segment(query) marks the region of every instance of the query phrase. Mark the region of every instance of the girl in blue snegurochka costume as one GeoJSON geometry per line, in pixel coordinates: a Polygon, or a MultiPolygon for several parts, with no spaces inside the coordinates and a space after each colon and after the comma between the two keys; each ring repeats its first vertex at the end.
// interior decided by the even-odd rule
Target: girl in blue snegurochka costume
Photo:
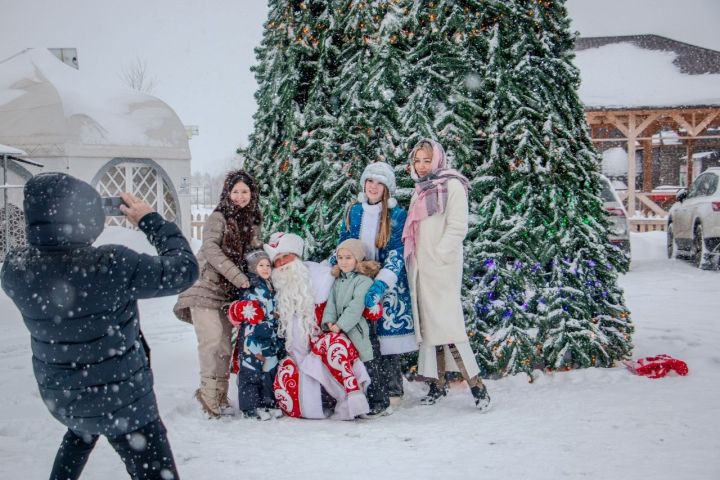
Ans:
{"type": "MultiPolygon", "coordinates": [[[[366,296],[365,307],[372,308],[382,300],[383,317],[375,324],[380,345],[382,381],[370,384],[368,396],[372,403],[371,410],[387,415],[393,411],[388,407],[391,397],[402,398],[403,390],[400,354],[418,350],[415,334],[409,290],[404,260],[402,234],[407,214],[397,203],[393,196],[396,190],[395,175],[391,166],[384,162],[376,162],[368,165],[363,172],[360,181],[361,192],[358,196],[358,202],[351,205],[341,225],[338,243],[351,238],[361,240],[367,251],[367,259],[378,261],[382,267],[366,296]]],[[[330,260],[333,265],[337,262],[334,255],[330,260]]]]}

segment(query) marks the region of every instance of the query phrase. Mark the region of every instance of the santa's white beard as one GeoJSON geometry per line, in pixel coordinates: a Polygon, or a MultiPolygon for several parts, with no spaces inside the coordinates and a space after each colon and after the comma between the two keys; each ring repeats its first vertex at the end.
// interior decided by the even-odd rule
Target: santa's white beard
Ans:
{"type": "Polygon", "coordinates": [[[273,270],[272,275],[273,284],[276,290],[276,306],[279,317],[279,323],[278,334],[286,339],[287,345],[292,345],[292,337],[293,333],[292,322],[296,321],[300,322],[299,329],[305,337],[320,334],[315,317],[315,308],[310,273],[306,266],[300,260],[296,260],[273,270]]]}

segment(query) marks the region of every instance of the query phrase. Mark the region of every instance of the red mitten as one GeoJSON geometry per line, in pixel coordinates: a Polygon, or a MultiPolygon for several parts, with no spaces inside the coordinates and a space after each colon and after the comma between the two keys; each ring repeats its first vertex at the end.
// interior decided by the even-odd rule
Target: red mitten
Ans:
{"type": "Polygon", "coordinates": [[[264,318],[264,312],[259,301],[255,300],[242,300],[231,303],[228,312],[228,317],[231,323],[235,326],[239,326],[241,323],[246,322],[252,325],[260,323],[264,318]]]}
{"type": "Polygon", "coordinates": [[[362,315],[367,319],[371,321],[378,321],[383,315],[383,306],[379,303],[369,308],[366,307],[363,311],[362,315]]]}

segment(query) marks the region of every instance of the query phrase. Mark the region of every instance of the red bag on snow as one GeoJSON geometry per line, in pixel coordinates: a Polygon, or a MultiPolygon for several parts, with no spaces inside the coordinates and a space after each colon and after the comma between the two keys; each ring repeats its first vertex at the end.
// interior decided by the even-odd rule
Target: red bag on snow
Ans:
{"type": "Polygon", "coordinates": [[[684,376],[688,374],[689,370],[687,364],[683,361],[664,354],[656,356],[643,358],[634,362],[630,361],[623,362],[633,373],[650,378],[660,378],[666,376],[669,371],[673,370],[679,375],[684,376]]]}

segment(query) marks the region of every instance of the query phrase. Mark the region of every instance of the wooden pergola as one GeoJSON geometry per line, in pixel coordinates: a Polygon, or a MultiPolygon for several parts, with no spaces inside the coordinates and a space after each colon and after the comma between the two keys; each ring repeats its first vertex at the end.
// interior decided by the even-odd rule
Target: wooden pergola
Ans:
{"type": "Polygon", "coordinates": [[[643,223],[655,223],[654,227],[665,229],[667,212],[652,199],[662,195],[654,192],[653,178],[667,178],[670,168],[686,163],[687,188],[693,181],[694,154],[696,149],[720,150],[720,91],[717,87],[720,76],[720,52],[654,34],[634,35],[578,38],[576,42],[576,62],[581,71],[582,80],[580,95],[585,107],[585,115],[591,130],[591,137],[596,146],[621,145],[627,153],[627,192],[622,195],[627,204],[631,224],[637,231],[643,223]],[[642,180],[637,186],[636,150],[642,150],[642,180]],[[635,215],[638,206],[656,219],[639,218],[635,215]],[[665,145],[672,145],[673,159],[663,154],[665,145]],[[672,131],[672,144],[664,143],[668,131],[672,131]],[[653,175],[653,169],[660,169],[660,175],[653,175]],[[683,145],[687,156],[682,158],[683,145]]]}
{"type": "Polygon", "coordinates": [[[628,157],[628,190],[625,198],[630,218],[634,217],[637,199],[659,216],[667,216],[667,212],[646,196],[653,188],[653,136],[664,129],[671,129],[678,133],[678,139],[685,144],[687,153],[687,179],[689,188],[693,178],[693,154],[696,141],[704,139],[720,139],[720,134],[708,131],[720,127],[720,104],[710,106],[603,109],[588,108],[585,112],[587,121],[591,129],[591,140],[598,145],[604,142],[624,142],[628,157]],[[637,175],[636,168],[636,147],[639,143],[643,150],[643,172],[642,191],[636,192],[635,180],[637,175]]]}

